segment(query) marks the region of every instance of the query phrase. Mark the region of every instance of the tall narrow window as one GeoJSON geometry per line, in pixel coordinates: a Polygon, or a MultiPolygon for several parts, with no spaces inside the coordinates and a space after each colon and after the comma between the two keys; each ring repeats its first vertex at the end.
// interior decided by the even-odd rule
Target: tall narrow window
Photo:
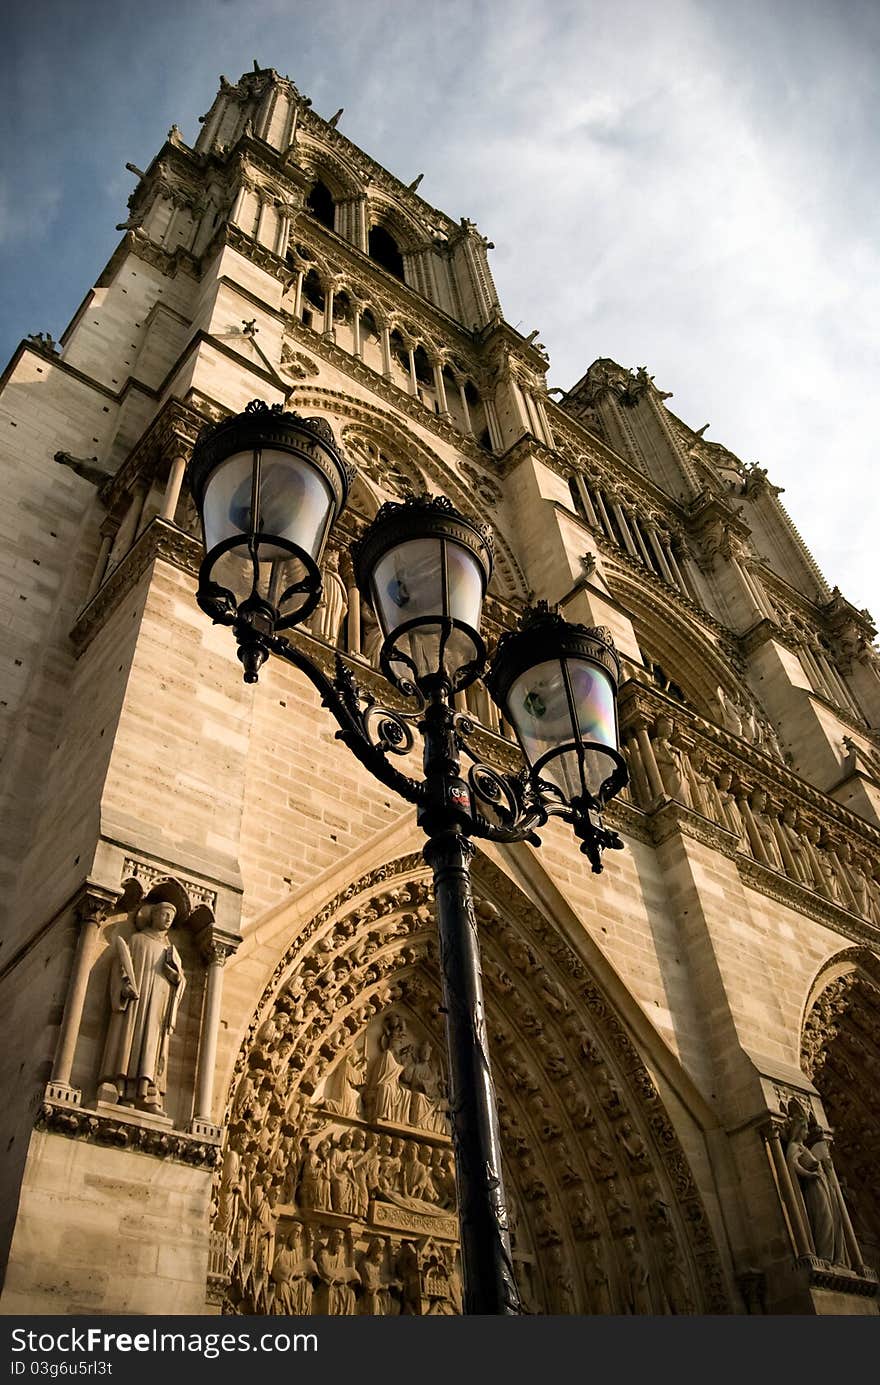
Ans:
{"type": "Polygon", "coordinates": [[[306,202],[306,206],[311,216],[331,230],[335,228],[335,209],[332,195],[326,185],[320,180],[313,185],[306,202]]]}
{"type": "Polygon", "coordinates": [[[370,257],[376,261],[380,266],[399,279],[404,281],[404,273],[403,260],[394,237],[382,226],[372,226],[369,232],[368,248],[370,257]]]}

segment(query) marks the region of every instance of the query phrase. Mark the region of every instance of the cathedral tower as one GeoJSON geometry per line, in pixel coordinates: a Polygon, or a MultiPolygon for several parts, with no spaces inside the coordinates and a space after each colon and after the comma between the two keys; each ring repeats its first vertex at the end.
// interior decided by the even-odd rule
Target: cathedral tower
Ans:
{"type": "MultiPolygon", "coordinates": [[[[610,628],[622,659],[621,734],[632,782],[608,815],[627,845],[594,877],[563,827],[547,826],[543,846],[486,847],[473,866],[518,1282],[532,1313],[876,1313],[880,1226],[876,1171],[880,1139],[880,667],[871,619],[825,582],[766,475],[679,421],[647,371],[599,358],[558,402],[547,393],[547,353],[504,321],[480,231],[433,208],[318,115],[289,79],[260,67],[220,89],[191,146],[176,127],[135,186],[119,246],[58,344],[42,333],[21,342],[0,386],[6,514],[2,682],[3,1066],[8,1133],[3,1166],[5,1313],[452,1313],[460,1310],[456,1217],[431,890],[412,809],[372,780],[341,744],[311,688],[287,666],[267,664],[256,688],[244,685],[231,643],[194,604],[200,542],[183,472],[200,429],[259,400],[325,421],[358,476],[324,559],[324,600],[296,640],[325,668],[339,655],[378,696],[378,630],[355,585],[349,548],[384,500],[431,491],[492,525],[497,556],[483,630],[493,645],[538,592],[572,620],[610,628]]],[[[511,734],[478,684],[463,697],[484,759],[510,771],[521,763],[511,734]]]]}

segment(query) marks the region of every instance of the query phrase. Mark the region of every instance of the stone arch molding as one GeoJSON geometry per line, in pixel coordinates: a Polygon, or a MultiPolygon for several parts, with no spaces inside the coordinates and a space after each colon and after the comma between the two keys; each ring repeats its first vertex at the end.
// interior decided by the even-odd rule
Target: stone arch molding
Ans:
{"type": "MultiPolygon", "coordinates": [[[[227,1095],[226,1144],[215,1190],[209,1294],[230,1313],[458,1313],[460,1302],[453,1162],[444,1087],[444,1044],[431,887],[421,856],[413,853],[358,880],[328,902],[289,946],[264,991],[242,1043],[227,1095]]],[[[518,1279],[528,1312],[540,1313],[697,1313],[729,1311],[719,1257],[694,1179],[652,1079],[621,1023],[582,963],[556,930],[495,865],[478,855],[473,874],[483,945],[487,1009],[500,1110],[507,1190],[518,1279]]]]}
{"type": "Polygon", "coordinates": [[[876,1177],[880,1158],[880,954],[869,947],[853,947],[840,952],[827,962],[815,979],[806,1006],[801,1037],[801,1065],[818,1090],[829,1123],[834,1132],[834,1163],[865,1262],[880,1268],[880,1194],[876,1177]]]}
{"type": "MultiPolygon", "coordinates": [[[[463,480],[396,417],[335,390],[305,384],[295,387],[295,408],[300,414],[317,409],[327,416],[335,435],[353,449],[353,460],[362,465],[371,484],[396,495],[404,494],[407,481],[414,490],[424,486],[437,489],[466,513],[478,513],[484,502],[475,502],[469,478],[463,480]],[[370,458],[370,446],[385,452],[399,469],[400,479],[389,478],[373,465],[370,458]]],[[[495,574],[492,587],[503,599],[522,602],[528,595],[528,586],[516,557],[493,516],[493,534],[495,545],[495,574]]]]}

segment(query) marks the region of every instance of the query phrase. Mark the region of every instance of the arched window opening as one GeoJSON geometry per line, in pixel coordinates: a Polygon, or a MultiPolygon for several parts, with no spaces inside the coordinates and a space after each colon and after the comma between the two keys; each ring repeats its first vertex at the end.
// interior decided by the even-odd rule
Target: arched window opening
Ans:
{"type": "Polygon", "coordinates": [[[348,295],[344,290],[334,295],[333,312],[334,321],[344,323],[348,323],[351,319],[351,303],[348,295]]]}
{"type": "Polygon", "coordinates": [[[432,387],[434,386],[434,374],[432,365],[424,348],[420,344],[414,352],[415,371],[417,380],[422,384],[432,387]]]}
{"type": "Polygon", "coordinates": [[[332,195],[327,187],[322,181],[318,180],[313,186],[306,200],[306,207],[311,216],[332,231],[335,227],[335,208],[332,195]]]}
{"type": "Polygon", "coordinates": [[[409,356],[402,337],[400,333],[395,329],[390,336],[389,341],[392,358],[400,367],[403,372],[407,375],[409,374],[409,356]]]}
{"type": "Polygon", "coordinates": [[[313,307],[323,313],[325,305],[325,295],[316,270],[310,270],[303,283],[303,297],[313,307]]]}
{"type": "Polygon", "coordinates": [[[379,340],[379,331],[373,312],[368,308],[362,311],[361,316],[361,327],[362,337],[365,339],[379,340]]]}
{"type": "Polygon", "coordinates": [[[399,279],[404,281],[404,272],[403,259],[393,236],[383,226],[372,226],[369,231],[368,246],[369,256],[384,269],[399,279]]]}

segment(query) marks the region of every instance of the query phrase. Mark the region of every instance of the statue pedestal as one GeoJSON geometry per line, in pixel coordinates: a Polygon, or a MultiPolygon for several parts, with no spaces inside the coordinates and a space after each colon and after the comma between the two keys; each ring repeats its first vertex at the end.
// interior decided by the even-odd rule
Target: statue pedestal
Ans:
{"type": "Polygon", "coordinates": [[[124,1123],[155,1129],[174,1129],[174,1123],[171,1117],[167,1115],[102,1100],[98,1100],[95,1104],[95,1109],[99,1115],[105,1116],[124,1123]]]}

